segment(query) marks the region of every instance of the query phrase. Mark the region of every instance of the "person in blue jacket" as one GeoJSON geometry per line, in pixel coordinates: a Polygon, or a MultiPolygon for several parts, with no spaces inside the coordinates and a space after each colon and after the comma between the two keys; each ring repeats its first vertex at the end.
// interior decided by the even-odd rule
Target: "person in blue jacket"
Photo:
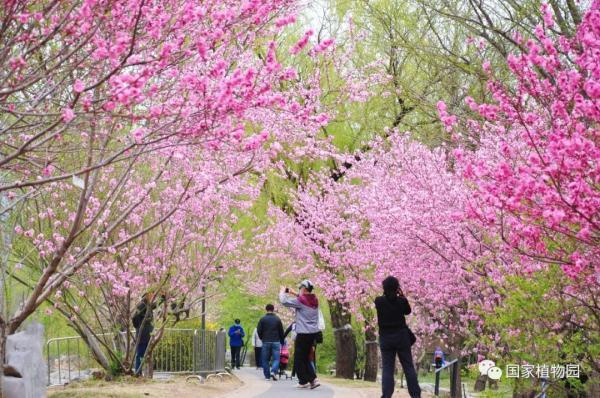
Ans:
{"type": "Polygon", "coordinates": [[[438,346],[437,346],[434,352],[434,357],[433,362],[435,366],[436,370],[446,365],[445,355],[442,349],[438,346]]]}
{"type": "Polygon", "coordinates": [[[231,365],[233,370],[235,368],[240,369],[240,357],[241,349],[243,345],[243,339],[245,336],[244,330],[240,324],[240,319],[234,319],[234,325],[230,326],[228,334],[230,339],[231,360],[232,364],[231,365]]]}

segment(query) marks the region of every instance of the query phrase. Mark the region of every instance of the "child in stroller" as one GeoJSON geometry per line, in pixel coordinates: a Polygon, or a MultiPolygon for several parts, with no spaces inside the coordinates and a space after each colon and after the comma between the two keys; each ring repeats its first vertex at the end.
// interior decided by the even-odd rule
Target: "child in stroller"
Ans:
{"type": "Polygon", "coordinates": [[[289,352],[287,344],[287,341],[283,340],[285,341],[281,347],[280,354],[279,374],[279,378],[283,377],[284,375],[287,380],[289,377],[286,372],[287,366],[289,362],[289,352]]]}

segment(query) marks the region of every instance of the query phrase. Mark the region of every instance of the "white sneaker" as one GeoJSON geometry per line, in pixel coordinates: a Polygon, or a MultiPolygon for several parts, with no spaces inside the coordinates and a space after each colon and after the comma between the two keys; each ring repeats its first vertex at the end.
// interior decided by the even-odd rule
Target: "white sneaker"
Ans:
{"type": "Polygon", "coordinates": [[[310,387],[310,384],[308,383],[304,384],[298,384],[294,387],[301,389],[306,389],[310,387]]]}

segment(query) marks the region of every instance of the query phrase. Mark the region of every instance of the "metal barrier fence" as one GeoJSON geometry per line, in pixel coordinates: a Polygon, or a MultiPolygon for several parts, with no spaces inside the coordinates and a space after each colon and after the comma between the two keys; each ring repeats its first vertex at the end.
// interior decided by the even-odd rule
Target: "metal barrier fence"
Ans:
{"type": "Polygon", "coordinates": [[[209,373],[223,371],[225,370],[225,332],[220,332],[191,329],[167,329],[163,337],[154,350],[153,355],[153,369],[155,372],[172,373],[209,373]]]}
{"type": "MultiPolygon", "coordinates": [[[[221,332],[192,329],[165,329],[163,336],[154,349],[152,356],[153,360],[153,371],[170,374],[184,373],[191,374],[204,374],[225,371],[226,339],[225,332],[221,332]]],[[[48,385],[62,385],[69,382],[89,377],[93,369],[99,367],[88,347],[80,336],[65,337],[49,339],[46,344],[46,356],[48,368],[48,385]]],[[[122,332],[118,337],[114,334],[101,334],[96,336],[105,344],[117,350],[118,346],[122,346],[126,339],[126,333],[122,332]]],[[[132,350],[135,343],[135,333],[132,333],[130,345],[132,350]]]]}
{"type": "Polygon", "coordinates": [[[90,373],[90,369],[96,367],[97,365],[83,339],[79,336],[56,338],[49,339],[46,343],[46,354],[48,374],[48,385],[61,385],[71,381],[88,377],[90,373]]]}
{"type": "Polygon", "coordinates": [[[461,391],[459,381],[460,383],[460,370],[461,362],[460,357],[449,362],[443,366],[435,370],[435,381],[434,394],[437,398],[440,396],[440,375],[442,371],[448,368],[450,369],[450,398],[460,398],[462,394],[461,391]]]}

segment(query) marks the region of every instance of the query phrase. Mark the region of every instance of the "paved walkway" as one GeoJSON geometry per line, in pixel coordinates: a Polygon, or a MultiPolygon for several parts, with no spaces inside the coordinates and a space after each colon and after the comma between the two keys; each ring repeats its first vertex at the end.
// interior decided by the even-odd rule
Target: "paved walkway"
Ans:
{"type": "Polygon", "coordinates": [[[307,389],[296,389],[297,379],[291,380],[265,381],[262,371],[254,368],[245,367],[233,373],[242,380],[244,384],[236,390],[226,395],[224,398],[362,398],[367,396],[354,388],[345,388],[322,382],[320,387],[313,390],[307,389]]]}

